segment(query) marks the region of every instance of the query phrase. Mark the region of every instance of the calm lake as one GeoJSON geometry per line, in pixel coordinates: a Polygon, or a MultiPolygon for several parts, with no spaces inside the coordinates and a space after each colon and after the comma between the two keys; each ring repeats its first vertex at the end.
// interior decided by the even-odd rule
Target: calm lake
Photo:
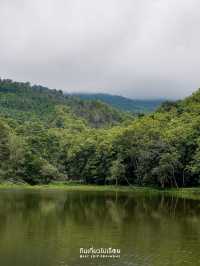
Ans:
{"type": "Polygon", "coordinates": [[[58,190],[41,191],[12,189],[12,190],[0,190],[0,265],[5,266],[77,266],[81,265],[154,266],[169,266],[200,265],[200,201],[189,200],[161,195],[154,195],[139,193],[133,194],[101,192],[69,192],[58,190]],[[114,248],[122,250],[120,258],[80,258],[80,248],[91,248],[114,248]]]}

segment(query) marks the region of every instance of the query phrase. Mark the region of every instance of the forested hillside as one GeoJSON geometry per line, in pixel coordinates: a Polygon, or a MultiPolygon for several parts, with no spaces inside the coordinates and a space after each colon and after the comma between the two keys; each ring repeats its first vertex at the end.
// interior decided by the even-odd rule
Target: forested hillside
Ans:
{"type": "Polygon", "coordinates": [[[27,83],[18,83],[5,80],[1,80],[0,85],[0,178],[2,182],[6,180],[27,182],[31,184],[46,183],[56,180],[79,180],[86,183],[106,184],[141,185],[164,187],[198,186],[200,182],[200,90],[184,100],[175,102],[165,102],[156,112],[137,118],[126,117],[126,114],[119,112],[112,108],[97,101],[90,101],[88,106],[84,101],[64,96],[61,91],[49,90],[39,86],[31,86],[27,83]]]}
{"type": "Polygon", "coordinates": [[[118,108],[122,110],[127,111],[134,113],[146,113],[155,111],[161,104],[161,103],[165,101],[160,99],[150,100],[132,99],[117,95],[106,94],[100,93],[93,93],[95,94],[89,93],[74,93],[76,94],[71,94],[73,95],[82,98],[80,99],[93,100],[99,100],[108,104],[114,107],[118,108]]]}
{"type": "Polygon", "coordinates": [[[56,118],[57,116],[58,109],[61,109],[68,116],[73,117],[73,119],[78,119],[92,127],[98,128],[111,126],[130,118],[131,116],[99,101],[86,101],[70,96],[65,96],[61,91],[53,90],[40,86],[32,86],[28,83],[13,82],[12,80],[0,80],[0,115],[13,118],[18,121],[23,122],[31,119],[39,119],[44,122],[50,122],[56,118]]]}

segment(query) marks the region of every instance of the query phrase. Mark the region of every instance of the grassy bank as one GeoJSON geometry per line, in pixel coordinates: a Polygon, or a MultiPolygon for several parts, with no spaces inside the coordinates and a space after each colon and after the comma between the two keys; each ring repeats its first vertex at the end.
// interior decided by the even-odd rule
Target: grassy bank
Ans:
{"type": "Polygon", "coordinates": [[[200,187],[196,188],[189,188],[169,189],[161,190],[161,189],[149,187],[127,186],[117,186],[107,185],[103,186],[95,185],[89,185],[72,183],[68,182],[70,183],[53,183],[46,185],[38,185],[32,186],[28,184],[21,184],[5,183],[1,183],[0,186],[0,190],[3,189],[21,189],[42,190],[52,190],[57,189],[55,190],[76,191],[86,191],[91,192],[89,191],[98,192],[114,192],[135,193],[146,193],[165,194],[170,196],[174,196],[183,198],[192,199],[196,199],[200,200],[200,187]]]}
{"type": "Polygon", "coordinates": [[[164,190],[164,192],[171,196],[175,196],[180,198],[189,199],[200,200],[200,187],[196,187],[194,188],[186,188],[172,189],[164,190]]]}
{"type": "Polygon", "coordinates": [[[158,192],[159,190],[154,188],[146,187],[126,186],[102,185],[103,186],[97,185],[90,185],[73,183],[69,182],[70,183],[51,183],[47,185],[36,185],[32,186],[28,184],[22,184],[6,183],[6,182],[0,184],[0,189],[11,189],[9,188],[18,189],[25,189],[44,190],[59,189],[69,191],[108,191],[113,192],[111,191],[118,192],[158,192]]]}

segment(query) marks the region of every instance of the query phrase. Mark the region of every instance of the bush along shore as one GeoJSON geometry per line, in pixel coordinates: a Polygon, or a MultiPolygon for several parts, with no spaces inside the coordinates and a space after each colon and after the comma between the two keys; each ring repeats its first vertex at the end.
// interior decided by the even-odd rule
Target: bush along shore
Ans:
{"type": "Polygon", "coordinates": [[[74,182],[55,182],[47,184],[37,185],[31,185],[27,183],[22,183],[4,182],[0,184],[0,190],[27,190],[42,191],[46,191],[59,190],[69,192],[75,191],[84,192],[100,192],[121,193],[125,193],[129,195],[139,194],[137,193],[153,196],[163,195],[169,197],[176,197],[186,199],[200,200],[200,187],[186,188],[178,188],[180,189],[172,188],[166,188],[164,189],[151,187],[131,186],[101,185],[81,184],[74,182]]]}

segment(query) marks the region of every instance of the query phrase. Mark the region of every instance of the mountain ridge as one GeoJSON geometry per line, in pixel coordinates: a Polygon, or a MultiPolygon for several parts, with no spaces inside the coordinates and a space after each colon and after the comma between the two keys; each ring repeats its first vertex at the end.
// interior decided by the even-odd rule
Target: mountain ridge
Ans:
{"type": "Polygon", "coordinates": [[[35,115],[40,118],[44,119],[55,111],[55,106],[60,105],[67,107],[72,114],[76,117],[86,121],[90,126],[98,128],[103,127],[111,126],[123,121],[127,117],[131,116],[105,103],[96,100],[83,100],[77,97],[66,95],[60,90],[54,90],[38,85],[31,85],[27,82],[15,82],[11,80],[5,79],[0,79],[0,114],[16,118],[17,115],[21,119],[29,120],[29,115],[35,115]]]}
{"type": "Polygon", "coordinates": [[[146,113],[155,111],[164,101],[167,101],[164,99],[148,99],[150,100],[144,99],[134,99],[119,95],[112,94],[106,93],[91,93],[87,92],[85,93],[69,93],[71,94],[66,93],[66,95],[71,95],[86,100],[99,100],[106,103],[111,105],[114,107],[124,111],[127,111],[135,113],[146,113]]]}

